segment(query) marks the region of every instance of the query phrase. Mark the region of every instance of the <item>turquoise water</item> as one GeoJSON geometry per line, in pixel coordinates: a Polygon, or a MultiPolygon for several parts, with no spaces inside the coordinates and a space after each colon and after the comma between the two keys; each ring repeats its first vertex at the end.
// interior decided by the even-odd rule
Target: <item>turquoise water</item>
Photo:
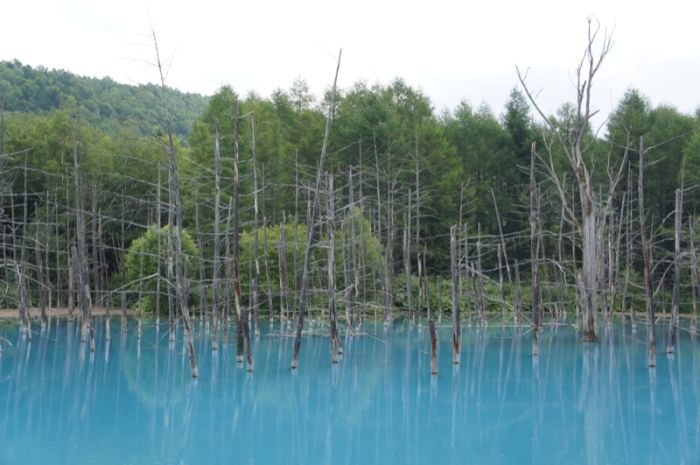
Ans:
{"type": "Polygon", "coordinates": [[[545,328],[538,362],[530,357],[530,336],[525,330],[491,326],[479,331],[464,327],[462,365],[452,367],[448,327],[440,328],[440,373],[431,377],[428,338],[424,329],[397,322],[386,334],[381,326],[365,326],[366,335],[344,340],[345,354],[338,366],[331,366],[327,338],[304,338],[298,372],[289,371],[292,340],[263,327],[263,336],[254,342],[255,374],[236,367],[232,343],[213,355],[203,327],[197,333],[200,379],[192,381],[180,334],[176,345],[170,347],[166,331],[146,323],[140,345],[133,331],[123,339],[115,320],[111,342],[106,345],[101,324],[94,355],[80,346],[76,326],[56,323],[43,335],[36,329],[31,343],[21,338],[16,327],[0,328],[0,336],[6,338],[0,358],[0,464],[277,464],[700,464],[700,344],[682,331],[676,355],[670,360],[661,349],[656,370],[647,369],[643,327],[635,336],[623,325],[601,333],[601,344],[581,345],[572,327],[545,328]]]}

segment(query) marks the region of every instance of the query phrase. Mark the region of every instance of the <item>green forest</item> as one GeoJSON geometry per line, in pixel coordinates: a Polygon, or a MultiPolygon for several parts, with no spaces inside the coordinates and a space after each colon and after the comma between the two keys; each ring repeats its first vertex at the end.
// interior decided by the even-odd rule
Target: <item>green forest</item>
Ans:
{"type": "MultiPolygon", "coordinates": [[[[564,152],[551,131],[570,136],[580,127],[575,101],[565,102],[545,121],[538,117],[520,86],[502,90],[509,98],[501,110],[464,101],[451,110],[437,111],[428,95],[400,78],[389,83],[372,85],[360,82],[339,91],[333,103],[330,90],[320,98],[311,94],[303,79],[266,97],[253,94],[243,96],[227,85],[209,97],[166,89],[165,96],[170,113],[182,195],[182,222],[189,235],[191,301],[200,309],[210,301],[216,216],[221,216],[221,254],[231,254],[234,154],[238,150],[240,179],[241,269],[246,296],[253,244],[264,251],[263,311],[279,312],[281,287],[299,288],[308,216],[329,107],[334,106],[324,170],[334,174],[338,236],[349,240],[359,248],[354,295],[367,315],[388,303],[422,312],[450,307],[450,228],[458,226],[458,266],[465,278],[462,305],[467,309],[480,305],[469,279],[482,278],[487,310],[512,311],[516,270],[524,285],[519,301],[527,307],[531,274],[530,169],[532,142],[536,144],[538,163],[535,176],[541,212],[543,287],[550,312],[563,302],[573,312],[577,272],[582,258],[575,225],[562,217],[564,207],[579,211],[574,175],[564,152]],[[281,285],[278,248],[282,229],[286,232],[289,274],[281,285]],[[216,149],[220,152],[221,195],[216,208],[216,149]],[[561,182],[568,204],[564,205],[553,176],[561,182]],[[387,273],[396,278],[388,288],[387,273]]],[[[137,278],[165,272],[162,265],[129,256],[135,243],[143,251],[146,231],[167,224],[168,136],[164,122],[159,85],[129,86],[106,79],[82,78],[63,71],[34,68],[13,61],[0,63],[2,263],[18,263],[24,253],[31,280],[52,291],[54,306],[68,306],[70,251],[76,240],[74,151],[79,161],[80,199],[85,211],[90,286],[95,304],[153,309],[154,280],[145,284],[137,278]]],[[[594,186],[594,196],[606,198],[615,171],[625,172],[614,194],[602,241],[617,241],[617,255],[606,256],[607,266],[615,261],[622,270],[617,276],[603,271],[605,286],[625,287],[624,311],[643,305],[642,254],[637,250],[639,238],[637,195],[640,140],[647,146],[643,187],[648,231],[652,238],[654,298],[669,303],[674,259],[673,222],[676,189],[683,187],[682,247],[690,246],[690,221],[700,202],[700,112],[685,115],[672,107],[652,104],[641,89],[628,89],[600,131],[588,124],[580,140],[594,186]]],[[[319,247],[313,254],[312,286],[317,306],[324,302],[326,248],[319,247]]],[[[0,307],[17,308],[17,272],[5,265],[0,307]]],[[[693,287],[689,266],[682,271],[682,311],[690,313],[693,287]]],[[[352,283],[353,267],[341,259],[351,249],[336,245],[339,276],[352,283]]],[[[41,300],[41,286],[30,286],[29,299],[33,307],[41,300]]],[[[326,241],[324,225],[318,240],[326,241]]]]}

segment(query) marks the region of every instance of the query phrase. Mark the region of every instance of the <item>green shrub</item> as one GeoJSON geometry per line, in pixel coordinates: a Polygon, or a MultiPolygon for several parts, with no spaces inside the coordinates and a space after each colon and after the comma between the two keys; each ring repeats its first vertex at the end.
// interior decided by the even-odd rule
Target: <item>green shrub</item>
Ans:
{"type": "MultiPolygon", "coordinates": [[[[136,307],[141,310],[151,312],[155,311],[155,305],[158,277],[161,276],[161,293],[160,312],[167,312],[168,307],[167,290],[167,284],[165,280],[167,276],[166,261],[169,226],[163,226],[162,228],[150,227],[141,237],[134,240],[128,250],[126,256],[125,267],[129,290],[133,293],[131,298],[136,300],[136,307]],[[139,302],[138,295],[140,290],[142,295],[139,302]]],[[[194,285],[198,269],[198,250],[193,240],[187,231],[183,229],[183,257],[189,280],[189,302],[193,302],[196,295],[196,286],[194,285]]],[[[175,248],[175,233],[173,229],[172,241],[175,248]]]]}

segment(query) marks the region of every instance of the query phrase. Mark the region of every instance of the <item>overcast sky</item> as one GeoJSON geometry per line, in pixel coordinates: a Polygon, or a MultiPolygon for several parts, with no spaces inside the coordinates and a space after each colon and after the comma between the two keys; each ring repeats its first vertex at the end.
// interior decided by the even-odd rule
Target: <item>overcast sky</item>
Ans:
{"type": "Polygon", "coordinates": [[[112,78],[129,84],[156,81],[156,70],[146,62],[153,62],[151,23],[158,34],[162,57],[169,62],[168,84],[182,90],[210,95],[221,85],[230,84],[243,96],[250,90],[267,97],[274,88],[288,88],[296,77],[305,78],[317,96],[331,83],[337,50],[344,48],[339,84],[345,88],[360,80],[387,84],[396,76],[427,93],[437,110],[454,107],[464,98],[476,106],[485,101],[499,115],[510,90],[516,83],[515,65],[529,69],[529,81],[547,112],[553,112],[561,103],[574,99],[573,73],[586,41],[586,18],[593,15],[609,30],[614,29],[614,46],[594,85],[595,105],[606,115],[629,87],[637,87],[656,104],[671,104],[686,113],[693,112],[700,103],[700,8],[695,1],[596,0],[577,2],[557,0],[510,1],[492,0],[426,0],[418,1],[346,0],[234,1],[192,0],[185,2],[169,0],[17,0],[4,2],[0,24],[0,60],[17,59],[27,64],[65,69],[81,75],[112,78]]]}

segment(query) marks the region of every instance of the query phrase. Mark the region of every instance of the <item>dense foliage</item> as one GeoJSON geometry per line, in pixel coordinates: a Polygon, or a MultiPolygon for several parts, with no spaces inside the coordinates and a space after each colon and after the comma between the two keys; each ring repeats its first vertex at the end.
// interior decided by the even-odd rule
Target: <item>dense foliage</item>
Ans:
{"type": "MultiPolygon", "coordinates": [[[[168,242],[169,228],[165,226],[160,228],[151,227],[140,237],[134,240],[126,253],[125,266],[128,285],[133,294],[141,297],[134,305],[142,311],[153,312],[156,307],[156,300],[155,296],[158,285],[158,279],[162,277],[160,284],[164,290],[167,285],[167,268],[166,253],[168,242]]],[[[198,255],[198,250],[188,231],[183,230],[183,246],[184,259],[189,276],[193,280],[196,276],[195,260],[198,255]]],[[[161,299],[160,306],[160,312],[167,312],[168,299],[161,299]]],[[[189,288],[191,301],[196,294],[196,291],[191,285],[189,288]]],[[[171,236],[171,240],[174,244],[174,230],[171,236]]]]}
{"type": "MultiPolygon", "coordinates": [[[[159,86],[151,84],[137,86],[120,84],[109,78],[100,79],[83,77],[61,70],[51,70],[41,67],[34,68],[15,61],[0,61],[0,108],[8,112],[27,112],[41,114],[46,114],[54,110],[64,108],[74,109],[77,105],[83,118],[91,125],[101,129],[114,137],[125,127],[132,126],[145,135],[154,135],[162,132],[161,91],[159,86]]],[[[173,130],[180,138],[185,138],[190,132],[195,119],[200,115],[207,103],[207,98],[195,93],[184,93],[177,90],[168,88],[166,94],[173,123],[173,130]]]]}
{"type": "MultiPolygon", "coordinates": [[[[467,232],[470,248],[479,229],[485,242],[483,269],[496,280],[498,224],[497,205],[511,266],[516,259],[526,265],[529,259],[528,194],[530,143],[537,140],[541,154],[564,179],[570,168],[555,144],[543,138],[541,126],[533,121],[528,103],[519,90],[512,90],[502,113],[463,101],[452,111],[436,112],[428,96],[399,79],[385,85],[357,84],[341,92],[331,133],[327,169],[335,174],[339,243],[347,234],[348,219],[362,211],[358,234],[365,237],[364,278],[374,287],[383,283],[375,258],[387,256],[387,243],[392,239],[393,272],[398,277],[402,272],[402,234],[411,219],[411,271],[416,272],[419,250],[431,275],[449,275],[449,226],[461,223],[467,232]],[[351,183],[354,206],[349,208],[351,183]]],[[[115,288],[124,269],[124,251],[153,224],[164,224],[167,217],[167,154],[164,149],[157,87],[119,85],[108,79],[79,78],[61,71],[36,70],[14,62],[0,64],[0,95],[5,111],[1,131],[2,164],[1,179],[3,231],[3,258],[16,257],[23,239],[32,229],[21,224],[26,209],[29,224],[38,210],[40,237],[50,237],[42,247],[51,266],[50,283],[55,286],[67,267],[69,246],[75,242],[75,194],[72,156],[75,149],[79,160],[82,206],[88,213],[88,247],[107,246],[99,264],[115,288]]],[[[287,258],[290,270],[303,258],[306,218],[322,141],[328,100],[317,102],[300,80],[289,90],[277,90],[267,99],[253,94],[243,98],[227,85],[209,98],[172,91],[167,95],[179,136],[189,135],[187,144],[176,141],[183,197],[184,226],[192,232],[199,220],[198,237],[206,265],[206,279],[211,279],[214,223],[214,150],[218,131],[222,161],[221,231],[231,241],[230,221],[235,151],[234,134],[238,134],[241,184],[241,270],[247,280],[248,255],[255,232],[261,235],[263,221],[268,225],[268,259],[273,290],[279,287],[277,256],[280,224],[285,225],[288,244],[294,243],[293,224],[297,224],[297,251],[287,258]],[[259,209],[258,225],[254,223],[252,152],[256,150],[259,209]]],[[[686,115],[669,106],[654,106],[638,90],[630,90],[618,103],[603,134],[587,134],[593,176],[599,191],[605,192],[608,183],[607,168],[620,162],[626,147],[630,152],[629,176],[614,201],[620,205],[624,191],[636,193],[637,153],[641,136],[650,148],[645,179],[645,192],[651,227],[668,226],[676,188],[685,183],[685,212],[694,212],[699,205],[697,186],[700,181],[700,115],[686,115]]],[[[539,171],[546,254],[552,255],[559,230],[560,200],[541,165],[539,171]]],[[[551,120],[562,129],[574,124],[571,105],[564,104],[551,120]]],[[[564,224],[567,255],[576,257],[568,224],[564,224]]],[[[672,248],[672,242],[661,240],[655,253],[662,256],[672,248]]],[[[318,254],[316,279],[323,280],[324,259],[318,254]]],[[[395,283],[396,304],[402,305],[403,283],[395,283]]],[[[342,275],[344,250],[337,249],[338,272],[342,275]]],[[[11,282],[11,268],[5,267],[5,282],[11,282]]],[[[126,256],[128,273],[137,265],[126,256]]],[[[573,267],[567,270],[569,282],[574,282],[573,267]]],[[[91,268],[99,266],[90,254],[91,268]]],[[[638,255],[632,264],[639,271],[638,255]]],[[[528,271],[521,265],[524,281],[528,271]]]]}

